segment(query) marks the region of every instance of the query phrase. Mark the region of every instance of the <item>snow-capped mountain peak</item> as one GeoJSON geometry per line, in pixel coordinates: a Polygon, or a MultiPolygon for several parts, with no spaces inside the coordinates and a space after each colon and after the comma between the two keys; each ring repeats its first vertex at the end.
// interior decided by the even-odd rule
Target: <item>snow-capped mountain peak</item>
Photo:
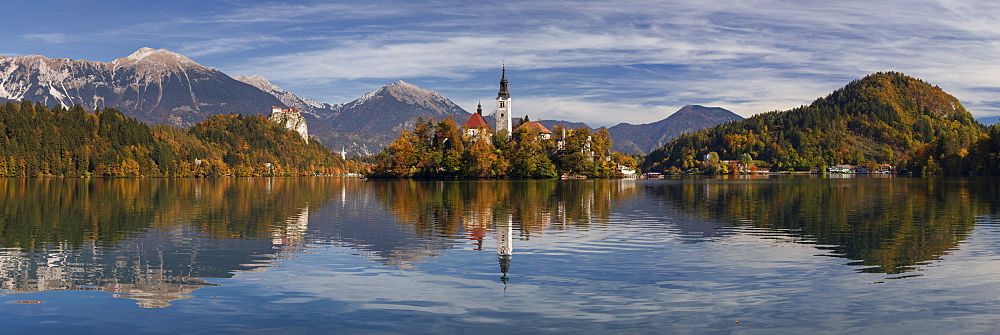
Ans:
{"type": "Polygon", "coordinates": [[[125,58],[135,60],[137,61],[142,59],[149,55],[150,55],[156,52],[158,50],[148,47],[143,47],[134,52],[125,58]]]}
{"type": "Polygon", "coordinates": [[[180,54],[164,49],[155,49],[148,47],[143,47],[126,57],[115,60],[114,63],[121,65],[145,63],[155,63],[167,65],[188,66],[201,66],[189,58],[180,54]]]}

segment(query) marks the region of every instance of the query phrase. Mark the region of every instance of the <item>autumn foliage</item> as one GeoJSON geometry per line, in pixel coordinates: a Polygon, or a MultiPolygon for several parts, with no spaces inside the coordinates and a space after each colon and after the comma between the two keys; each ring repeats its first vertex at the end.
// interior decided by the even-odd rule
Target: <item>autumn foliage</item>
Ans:
{"type": "Polygon", "coordinates": [[[749,156],[756,163],[773,171],[807,171],[814,167],[841,164],[877,166],[882,163],[897,166],[899,170],[920,173],[964,173],[970,170],[968,159],[970,147],[984,137],[984,127],[976,122],[956,98],[923,81],[897,73],[873,73],[807,105],[785,111],[777,111],[759,114],[742,121],[732,122],[681,136],[649,154],[644,161],[643,169],[647,171],[706,171],[704,156],[714,152],[721,161],[734,161],[749,156]]]}
{"type": "Polygon", "coordinates": [[[55,176],[70,177],[179,177],[232,176],[287,176],[342,173],[357,168],[314,140],[307,144],[298,134],[270,122],[264,116],[220,115],[214,116],[186,130],[164,125],[150,127],[109,107],[91,114],[78,105],[68,108],[57,106],[51,108],[28,101],[0,104],[0,176],[27,177],[55,176]]]}
{"type": "Polygon", "coordinates": [[[438,121],[420,119],[412,131],[405,131],[381,153],[376,156],[377,163],[372,175],[382,177],[453,178],[554,178],[563,174],[597,177],[616,177],[621,175],[619,165],[635,168],[635,162],[631,157],[610,152],[611,141],[606,128],[595,131],[585,128],[566,130],[566,137],[562,137],[563,129],[558,125],[552,132],[558,135],[549,138],[533,130],[521,128],[508,138],[506,133],[493,133],[483,132],[473,136],[466,135],[451,118],[438,121]]]}

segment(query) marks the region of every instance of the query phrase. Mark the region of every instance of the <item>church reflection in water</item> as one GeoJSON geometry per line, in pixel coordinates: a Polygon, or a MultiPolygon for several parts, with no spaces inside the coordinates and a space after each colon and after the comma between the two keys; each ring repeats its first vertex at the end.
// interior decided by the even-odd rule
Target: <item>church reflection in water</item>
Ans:
{"type": "Polygon", "coordinates": [[[502,275],[501,280],[505,284],[509,281],[507,274],[510,268],[510,264],[513,252],[513,240],[512,242],[513,228],[511,222],[507,220],[499,223],[495,229],[496,231],[497,248],[496,253],[497,253],[502,275]]]}

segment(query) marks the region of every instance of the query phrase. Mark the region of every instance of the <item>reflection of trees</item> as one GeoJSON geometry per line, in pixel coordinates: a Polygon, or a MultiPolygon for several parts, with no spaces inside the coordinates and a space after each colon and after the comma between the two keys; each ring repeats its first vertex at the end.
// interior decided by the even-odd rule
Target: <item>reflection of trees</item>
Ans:
{"type": "MultiPolygon", "coordinates": [[[[423,241],[419,245],[398,243],[390,244],[383,241],[377,243],[395,248],[380,251],[384,262],[397,265],[422,261],[424,257],[435,254],[424,249],[431,245],[440,245],[440,250],[451,248],[450,241],[460,237],[470,241],[476,251],[489,248],[483,241],[492,234],[496,240],[510,235],[499,234],[500,230],[517,231],[523,239],[550,229],[567,229],[607,223],[615,201],[634,193],[634,181],[597,180],[554,181],[550,180],[504,181],[449,181],[373,180],[366,183],[366,187],[374,191],[382,203],[393,212],[402,227],[412,227],[413,241],[423,241]],[[434,244],[431,240],[441,241],[434,244]]],[[[500,254],[502,267],[509,266],[510,254],[500,254]]],[[[368,236],[368,244],[374,247],[376,236],[368,236]]],[[[378,234],[388,234],[389,229],[382,229],[378,234]]],[[[505,246],[512,246],[512,241],[505,246]]]]}
{"type": "Polygon", "coordinates": [[[548,229],[563,229],[568,227],[607,223],[615,200],[634,193],[634,185],[631,181],[603,180],[553,181],[549,180],[507,181],[457,181],[453,182],[404,180],[406,181],[378,181],[368,183],[375,186],[380,199],[391,209],[402,223],[415,226],[421,235],[447,238],[464,235],[479,241],[494,224],[509,217],[523,236],[530,236],[548,229]]]}
{"type": "Polygon", "coordinates": [[[300,242],[308,221],[308,209],[311,203],[317,207],[332,199],[340,179],[264,178],[253,180],[227,178],[223,179],[118,179],[111,180],[63,179],[0,179],[0,248],[0,289],[19,293],[58,290],[101,290],[138,300],[143,307],[162,307],[209,283],[202,278],[226,278],[239,271],[255,271],[261,262],[277,257],[300,242]]]}
{"type": "Polygon", "coordinates": [[[665,183],[647,186],[659,189],[655,191],[680,209],[738,225],[749,225],[807,238],[836,255],[858,261],[850,264],[864,266],[863,272],[898,274],[911,270],[916,266],[938,259],[967,236],[975,223],[975,213],[982,213],[982,205],[971,198],[968,180],[951,180],[896,178],[875,179],[859,178],[835,180],[813,178],[760,181],[747,180],[739,181],[708,180],[665,183]]]}

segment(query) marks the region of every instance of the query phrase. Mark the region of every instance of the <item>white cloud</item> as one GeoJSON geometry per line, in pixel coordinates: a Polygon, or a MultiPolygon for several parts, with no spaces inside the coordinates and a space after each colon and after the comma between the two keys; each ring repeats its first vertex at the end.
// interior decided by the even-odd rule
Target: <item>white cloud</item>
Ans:
{"type": "Polygon", "coordinates": [[[252,37],[235,37],[221,38],[188,43],[184,44],[176,51],[189,57],[195,57],[214,54],[227,53],[250,50],[258,48],[262,46],[286,42],[282,39],[275,36],[256,36],[252,37]]]}
{"type": "Polygon", "coordinates": [[[68,39],[67,35],[60,33],[44,33],[40,34],[25,34],[21,36],[27,40],[34,41],[38,41],[55,44],[66,42],[68,39]]]}
{"type": "Polygon", "coordinates": [[[405,4],[383,5],[371,3],[358,3],[354,4],[340,3],[296,4],[281,3],[283,4],[269,4],[239,8],[229,13],[211,16],[201,20],[196,19],[191,22],[218,23],[250,23],[254,24],[261,23],[303,23],[303,20],[314,21],[326,21],[336,18],[346,18],[358,20],[363,19],[372,19],[404,15],[416,15],[418,4],[405,4]]]}

